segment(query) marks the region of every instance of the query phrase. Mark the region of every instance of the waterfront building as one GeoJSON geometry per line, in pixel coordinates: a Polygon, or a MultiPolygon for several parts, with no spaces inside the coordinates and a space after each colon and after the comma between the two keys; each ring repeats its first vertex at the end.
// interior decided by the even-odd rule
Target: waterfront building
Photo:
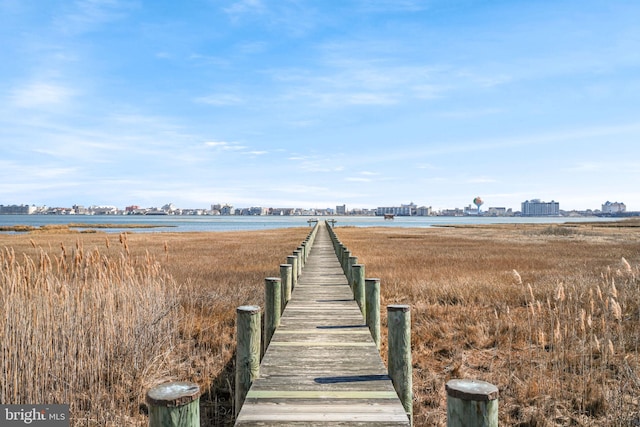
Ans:
{"type": "MultiPolygon", "coordinates": [[[[492,216],[507,216],[507,211],[506,207],[489,207],[487,210],[487,215],[492,216]]],[[[511,209],[508,210],[511,211],[511,209]]]]}
{"type": "Polygon", "coordinates": [[[379,216],[389,215],[389,214],[397,216],[416,216],[417,212],[417,207],[412,201],[410,204],[406,205],[387,207],[378,207],[376,210],[376,215],[379,216]]]}
{"type": "Polygon", "coordinates": [[[344,204],[342,205],[336,206],[336,215],[346,215],[346,205],[344,204]]]}
{"type": "Polygon", "coordinates": [[[521,212],[522,216],[560,216],[559,202],[552,201],[550,202],[544,202],[539,199],[534,199],[530,201],[529,200],[522,202],[521,207],[521,212]]]}
{"type": "Polygon", "coordinates": [[[603,214],[613,215],[620,214],[626,212],[626,205],[623,203],[615,202],[611,202],[607,201],[606,203],[602,205],[602,209],[601,210],[603,214]]]}
{"type": "Polygon", "coordinates": [[[38,208],[32,205],[0,205],[0,214],[8,215],[23,214],[34,214],[38,208]]]}
{"type": "Polygon", "coordinates": [[[431,206],[427,207],[425,206],[420,206],[422,207],[418,207],[416,211],[417,216],[431,216],[432,214],[432,208],[431,206]]]}

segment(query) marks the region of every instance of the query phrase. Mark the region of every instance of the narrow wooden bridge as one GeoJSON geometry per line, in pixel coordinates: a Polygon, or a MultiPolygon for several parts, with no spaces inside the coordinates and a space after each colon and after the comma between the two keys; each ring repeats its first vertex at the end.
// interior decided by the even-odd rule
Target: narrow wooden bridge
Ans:
{"type": "Polygon", "coordinates": [[[384,365],[338,259],[325,224],[321,223],[305,264],[296,286],[261,362],[259,377],[253,381],[236,421],[236,426],[330,425],[349,426],[409,426],[410,422],[384,365]]]}

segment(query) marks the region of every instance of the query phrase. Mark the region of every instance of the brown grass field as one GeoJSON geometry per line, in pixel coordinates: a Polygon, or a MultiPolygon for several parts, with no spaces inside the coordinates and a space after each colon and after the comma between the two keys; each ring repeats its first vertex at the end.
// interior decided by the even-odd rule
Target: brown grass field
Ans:
{"type": "MultiPolygon", "coordinates": [[[[408,303],[412,308],[415,426],[445,426],[446,413],[445,383],[448,379],[465,377],[487,380],[500,388],[500,425],[533,426],[640,426],[639,346],[640,342],[640,224],[627,221],[613,224],[519,225],[424,229],[336,227],[339,238],[366,267],[367,277],[381,278],[383,304],[408,303]]],[[[235,336],[235,307],[245,304],[263,304],[263,278],[279,274],[279,266],[307,235],[309,228],[209,233],[81,233],[62,228],[19,234],[0,234],[0,329],[4,334],[0,347],[0,403],[72,403],[72,426],[105,426],[146,425],[144,394],[151,385],[170,379],[195,381],[202,386],[202,420],[213,425],[231,425],[235,336]]]]}

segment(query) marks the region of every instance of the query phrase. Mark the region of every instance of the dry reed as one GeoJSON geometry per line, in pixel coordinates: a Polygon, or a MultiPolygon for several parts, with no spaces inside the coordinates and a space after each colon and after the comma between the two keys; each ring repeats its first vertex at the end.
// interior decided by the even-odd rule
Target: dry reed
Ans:
{"type": "Polygon", "coordinates": [[[73,426],[101,426],[146,425],[144,394],[152,385],[168,380],[197,381],[203,391],[201,412],[204,424],[220,425],[232,423],[233,355],[235,348],[235,306],[246,304],[262,304],[264,278],[279,273],[279,265],[304,237],[309,230],[298,228],[250,232],[216,233],[164,233],[82,234],[65,232],[0,236],[0,291],[0,328],[4,337],[0,344],[0,364],[4,372],[0,386],[0,403],[70,403],[73,426]]]}
{"type": "Polygon", "coordinates": [[[502,424],[522,427],[568,425],[593,426],[619,426],[640,425],[640,380],[638,376],[640,329],[639,233],[633,229],[616,230],[612,227],[578,226],[551,228],[547,226],[510,226],[452,229],[337,228],[339,237],[366,267],[368,276],[381,278],[383,305],[400,302],[411,304],[413,312],[414,412],[416,425],[444,426],[446,422],[445,382],[453,378],[478,378],[497,384],[501,393],[500,418],[502,424]]]}
{"type": "MultiPolygon", "coordinates": [[[[400,302],[412,304],[415,425],[444,425],[445,402],[444,383],[453,377],[474,377],[495,383],[501,391],[500,423],[519,426],[584,425],[636,425],[640,422],[638,360],[640,342],[639,233],[638,228],[571,226],[571,233],[539,227],[512,226],[454,229],[336,228],[340,238],[367,268],[367,276],[382,278],[383,305],[400,302]]],[[[4,381],[0,383],[1,403],[63,402],[72,404],[73,425],[145,425],[143,397],[147,387],[169,378],[199,382],[204,393],[201,410],[207,425],[231,424],[235,307],[247,303],[262,305],[264,277],[279,275],[279,265],[308,232],[308,228],[252,232],[214,233],[187,233],[77,234],[66,232],[0,236],[1,257],[0,323],[5,339],[0,343],[4,381]]]]}

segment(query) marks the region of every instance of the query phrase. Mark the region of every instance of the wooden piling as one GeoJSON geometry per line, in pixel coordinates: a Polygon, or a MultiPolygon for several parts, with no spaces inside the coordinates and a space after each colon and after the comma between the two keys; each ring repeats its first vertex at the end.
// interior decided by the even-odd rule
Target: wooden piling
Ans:
{"type": "Polygon", "coordinates": [[[376,278],[367,278],[365,281],[365,314],[366,323],[369,328],[370,332],[378,350],[380,350],[381,339],[380,320],[380,279],[376,278]]]}
{"type": "Polygon", "coordinates": [[[168,382],[156,386],[150,389],[145,397],[149,408],[149,427],[200,427],[200,412],[199,405],[200,389],[197,384],[188,382],[168,382]]]}
{"type": "Polygon", "coordinates": [[[266,350],[276,329],[280,325],[281,309],[281,278],[276,277],[265,278],[265,318],[263,346],[263,355],[266,350]]]}
{"type": "Polygon", "coordinates": [[[341,265],[346,276],[348,272],[348,261],[351,256],[351,254],[350,250],[346,249],[345,248],[342,252],[342,260],[341,265]]]}
{"type": "Polygon", "coordinates": [[[300,245],[297,249],[298,253],[299,251],[300,263],[300,273],[301,273],[306,261],[305,256],[305,251],[304,246],[300,245]]]}
{"type": "Polygon", "coordinates": [[[293,255],[289,255],[291,256],[287,256],[287,263],[291,265],[292,265],[292,292],[296,288],[298,280],[298,275],[299,277],[297,266],[297,256],[293,255]]]}
{"type": "Polygon", "coordinates": [[[490,383],[478,380],[464,379],[454,379],[446,383],[447,401],[447,427],[454,427],[472,426],[485,427],[498,427],[498,398],[499,392],[497,387],[490,383]]]}
{"type": "Polygon", "coordinates": [[[348,257],[347,262],[347,266],[345,274],[348,280],[349,285],[352,290],[352,292],[354,292],[353,287],[353,265],[357,265],[358,261],[357,257],[352,255],[348,257]]]}
{"type": "Polygon", "coordinates": [[[366,315],[365,285],[365,266],[361,264],[353,264],[351,267],[351,274],[352,290],[354,295],[354,299],[357,303],[363,315],[366,315]]]}
{"type": "Polygon", "coordinates": [[[282,292],[281,301],[282,310],[283,312],[286,305],[291,298],[292,286],[292,264],[280,264],[281,284],[281,288],[282,292]]]}
{"type": "Polygon", "coordinates": [[[254,379],[259,377],[260,358],[261,348],[261,310],[259,306],[241,306],[237,308],[237,340],[235,384],[235,415],[237,416],[254,379]]]}
{"type": "Polygon", "coordinates": [[[302,272],[302,267],[301,254],[299,250],[294,250],[293,253],[294,256],[296,256],[297,263],[296,264],[297,272],[297,276],[300,276],[302,272]]]}
{"type": "Polygon", "coordinates": [[[388,370],[396,391],[411,422],[413,418],[412,367],[411,344],[411,326],[410,305],[387,305],[388,323],[388,370]]]}

